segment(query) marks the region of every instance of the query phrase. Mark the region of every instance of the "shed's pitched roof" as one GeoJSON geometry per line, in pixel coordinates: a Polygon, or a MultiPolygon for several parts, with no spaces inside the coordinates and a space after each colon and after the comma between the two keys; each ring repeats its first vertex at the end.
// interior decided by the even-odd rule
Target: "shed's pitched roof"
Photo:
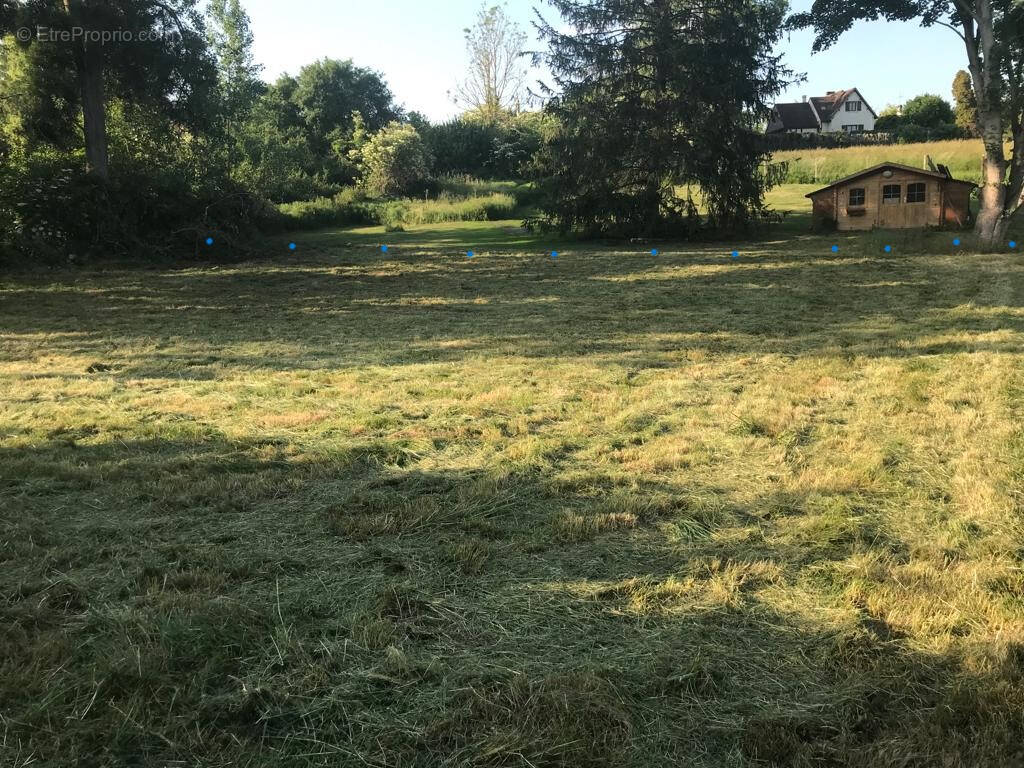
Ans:
{"type": "Polygon", "coordinates": [[[955,179],[942,173],[912,167],[897,163],[888,162],[879,164],[850,175],[805,195],[807,198],[862,177],[887,169],[894,169],[912,173],[931,178],[935,178],[953,183],[977,187],[973,182],[955,179]]]}
{"type": "Polygon", "coordinates": [[[805,129],[819,129],[819,123],[809,104],[805,102],[775,104],[776,119],[766,128],[768,133],[790,130],[805,129]]]}

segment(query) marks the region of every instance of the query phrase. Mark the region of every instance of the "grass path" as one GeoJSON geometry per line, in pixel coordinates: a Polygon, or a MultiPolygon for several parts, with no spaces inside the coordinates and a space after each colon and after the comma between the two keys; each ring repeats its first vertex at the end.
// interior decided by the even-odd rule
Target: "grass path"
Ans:
{"type": "Polygon", "coordinates": [[[0,279],[0,765],[539,766],[1014,766],[1024,761],[1024,538],[1021,519],[1024,268],[1015,254],[882,254],[875,240],[803,237],[769,238],[728,259],[729,245],[661,246],[659,254],[565,244],[554,261],[545,242],[490,226],[414,230],[381,254],[375,232],[322,233],[304,242],[299,256],[279,262],[172,270],[92,271],[0,279]],[[460,251],[481,242],[472,261],[460,251]]]}

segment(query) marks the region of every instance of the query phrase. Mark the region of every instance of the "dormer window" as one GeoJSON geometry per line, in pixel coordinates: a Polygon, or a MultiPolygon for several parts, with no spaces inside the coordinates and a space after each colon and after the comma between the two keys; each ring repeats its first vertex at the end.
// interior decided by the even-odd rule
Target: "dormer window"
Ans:
{"type": "Polygon", "coordinates": [[[858,112],[862,110],[862,101],[847,101],[845,104],[845,110],[848,112],[858,112]]]}

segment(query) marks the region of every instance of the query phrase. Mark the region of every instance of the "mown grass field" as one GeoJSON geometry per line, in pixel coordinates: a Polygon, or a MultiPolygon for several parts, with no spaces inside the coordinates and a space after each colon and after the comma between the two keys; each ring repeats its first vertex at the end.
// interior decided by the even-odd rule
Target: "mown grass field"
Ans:
{"type": "Polygon", "coordinates": [[[1024,437],[1024,268],[1017,254],[914,253],[881,253],[874,238],[768,237],[729,259],[730,244],[595,249],[566,242],[552,261],[547,243],[504,222],[399,232],[388,254],[378,251],[379,230],[324,233],[302,240],[295,256],[231,266],[0,276],[0,764],[16,766],[1015,766],[1024,764],[1024,437]]]}

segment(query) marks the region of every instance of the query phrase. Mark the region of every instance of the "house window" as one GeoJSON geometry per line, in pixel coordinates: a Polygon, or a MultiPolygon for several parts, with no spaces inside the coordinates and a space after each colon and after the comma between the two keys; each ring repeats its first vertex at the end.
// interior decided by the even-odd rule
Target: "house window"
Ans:
{"type": "Polygon", "coordinates": [[[864,132],[864,124],[848,124],[843,126],[843,130],[850,133],[859,132],[864,132]]]}
{"type": "Polygon", "coordinates": [[[858,101],[847,101],[845,105],[846,112],[858,112],[862,110],[862,102],[858,101]]]}
{"type": "Polygon", "coordinates": [[[926,183],[912,183],[907,185],[907,203],[922,203],[926,201],[926,183]]]}
{"type": "Polygon", "coordinates": [[[901,185],[897,184],[892,184],[888,185],[884,185],[882,197],[884,204],[899,204],[901,200],[901,185]]]}
{"type": "Polygon", "coordinates": [[[849,192],[849,206],[863,206],[865,203],[865,188],[851,188],[849,192]]]}

